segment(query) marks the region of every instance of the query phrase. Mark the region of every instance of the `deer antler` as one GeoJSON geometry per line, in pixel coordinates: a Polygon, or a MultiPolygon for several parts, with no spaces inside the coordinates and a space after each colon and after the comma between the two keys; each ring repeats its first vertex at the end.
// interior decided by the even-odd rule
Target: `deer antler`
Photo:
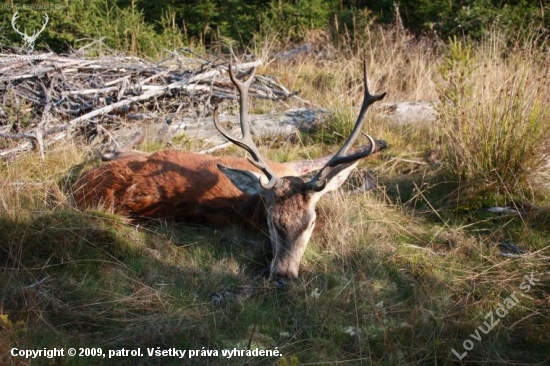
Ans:
{"type": "Polygon", "coordinates": [[[371,148],[367,151],[362,151],[345,156],[346,152],[355,141],[359,135],[363,126],[366,113],[370,105],[384,98],[387,93],[383,93],[378,95],[371,95],[368,88],[367,64],[365,60],[363,64],[364,78],[364,99],[357,119],[353,129],[349,137],[339,150],[327,163],[307,184],[309,189],[316,191],[322,190],[325,186],[327,177],[332,170],[339,165],[351,163],[369,155],[376,151],[377,147],[375,140],[370,135],[366,135],[371,143],[371,148]]]}
{"type": "Polygon", "coordinates": [[[214,108],[213,117],[215,126],[221,134],[233,143],[239,146],[249,152],[253,159],[248,160],[264,173],[270,181],[265,186],[260,180],[260,183],[264,189],[269,189],[273,188],[279,179],[271,169],[261,155],[257,147],[252,138],[249,121],[248,110],[248,92],[256,71],[256,67],[252,68],[248,75],[248,79],[244,82],[238,80],[234,73],[232,64],[230,62],[229,69],[230,79],[239,91],[240,120],[240,124],[242,135],[240,139],[233,136],[224,129],[220,124],[218,118],[218,108],[214,108]]]}
{"type": "Polygon", "coordinates": [[[11,22],[12,27],[18,34],[22,36],[26,36],[26,33],[23,33],[19,31],[18,27],[16,27],[15,23],[18,18],[18,11],[17,11],[13,14],[11,22]]]}
{"type": "Polygon", "coordinates": [[[48,24],[49,18],[47,14],[45,14],[44,19],[45,17],[45,21],[41,29],[35,34],[33,32],[33,37],[38,35],[43,32],[47,24],[48,24]]]}

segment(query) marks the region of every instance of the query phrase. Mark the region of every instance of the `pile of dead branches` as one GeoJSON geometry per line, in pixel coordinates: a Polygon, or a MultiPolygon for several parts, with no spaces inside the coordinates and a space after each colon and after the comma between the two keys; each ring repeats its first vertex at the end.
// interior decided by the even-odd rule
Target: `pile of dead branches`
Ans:
{"type": "MultiPolygon", "coordinates": [[[[126,121],[141,121],[169,113],[208,115],[217,104],[224,100],[236,99],[236,93],[227,73],[229,63],[219,59],[209,60],[194,54],[174,54],[161,62],[155,63],[134,57],[112,56],[96,59],[87,59],[74,55],[64,56],[48,53],[29,56],[0,54],[0,94],[2,101],[0,108],[0,157],[10,156],[35,148],[44,156],[45,147],[56,141],[83,135],[88,137],[107,132],[104,125],[116,123],[122,118],[126,121]]],[[[257,75],[250,89],[250,97],[284,100],[295,95],[271,77],[257,75]]],[[[235,65],[239,72],[246,72],[250,67],[260,65],[261,61],[235,65]]]]}

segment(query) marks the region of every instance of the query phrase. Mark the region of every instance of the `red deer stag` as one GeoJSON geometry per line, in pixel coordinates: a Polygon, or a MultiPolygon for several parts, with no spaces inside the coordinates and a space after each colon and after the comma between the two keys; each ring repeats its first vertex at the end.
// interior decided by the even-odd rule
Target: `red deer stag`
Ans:
{"type": "Polygon", "coordinates": [[[217,108],[213,115],[215,125],[221,134],[250,154],[252,159],[232,157],[220,157],[169,150],[149,154],[137,152],[122,153],[109,162],[82,175],[75,184],[74,190],[77,203],[83,208],[102,204],[130,217],[172,218],[188,222],[199,222],[220,225],[235,223],[248,223],[257,228],[268,226],[273,258],[270,267],[270,280],[276,280],[278,276],[296,278],[298,274],[300,261],[312,234],[316,219],[315,205],[323,195],[340,187],[361,159],[387,146],[383,140],[376,141],[368,135],[369,144],[347,152],[360,133],[368,107],[383,98],[386,94],[372,95],[368,91],[366,62],[364,68],[364,100],[358,117],[350,136],[335,155],[308,162],[277,163],[264,160],[252,139],[248,118],[248,91],[255,73],[255,67],[250,71],[246,81],[238,80],[231,64],[229,68],[229,76],[239,92],[241,138],[233,137],[219,124],[217,108]],[[306,172],[319,169],[311,179],[301,178],[306,172]]]}

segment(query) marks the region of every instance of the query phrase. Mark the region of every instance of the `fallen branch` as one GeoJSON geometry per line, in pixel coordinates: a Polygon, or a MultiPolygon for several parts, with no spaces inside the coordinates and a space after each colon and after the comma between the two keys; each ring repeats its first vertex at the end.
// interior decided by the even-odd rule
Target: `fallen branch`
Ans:
{"type": "MultiPolygon", "coordinates": [[[[209,60],[188,50],[183,50],[193,57],[183,57],[177,53],[158,63],[153,63],[134,57],[115,56],[96,59],[82,58],[82,49],[68,56],[49,53],[29,57],[25,56],[0,54],[0,95],[4,103],[0,116],[0,124],[6,127],[0,134],[0,138],[29,140],[25,143],[0,151],[0,157],[37,149],[42,157],[46,153],[45,148],[54,137],[59,138],[60,132],[66,139],[84,134],[89,139],[95,136],[108,135],[116,142],[118,132],[123,126],[123,122],[139,123],[144,122],[151,123],[157,120],[174,121],[170,128],[171,133],[181,133],[183,123],[190,127],[184,116],[198,116],[193,123],[199,125],[205,121],[209,128],[213,127],[209,115],[214,106],[225,100],[233,102],[237,94],[227,75],[228,63],[217,59],[209,60]],[[25,122],[19,124],[17,133],[10,133],[10,126],[16,120],[25,122]]],[[[251,97],[283,101],[289,98],[300,99],[270,76],[257,75],[251,88],[251,97]]],[[[240,72],[246,72],[249,68],[261,65],[262,60],[233,65],[240,72]]],[[[199,136],[217,146],[222,142],[218,136],[199,136]]]]}

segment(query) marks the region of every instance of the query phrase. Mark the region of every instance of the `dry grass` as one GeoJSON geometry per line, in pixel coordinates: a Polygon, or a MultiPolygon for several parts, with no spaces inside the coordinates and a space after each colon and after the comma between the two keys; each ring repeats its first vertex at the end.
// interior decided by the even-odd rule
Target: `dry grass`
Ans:
{"type": "MultiPolygon", "coordinates": [[[[550,299],[549,258],[550,213],[545,201],[533,201],[539,208],[520,216],[495,216],[472,206],[459,211],[445,200],[456,188],[436,165],[413,166],[399,158],[427,156],[430,150],[442,149],[436,143],[437,129],[392,126],[372,119],[365,127],[375,136],[390,141],[390,149],[366,163],[378,173],[382,187],[368,193],[337,192],[324,199],[318,206],[321,224],[305,253],[300,278],[283,289],[274,289],[261,280],[252,279],[258,268],[268,263],[263,246],[264,237],[243,232],[237,228],[222,229],[197,227],[168,222],[133,223],[100,209],[83,212],[75,208],[68,186],[90,156],[79,146],[58,146],[49,151],[45,163],[32,154],[1,165],[0,202],[0,363],[9,365],[28,364],[28,360],[9,357],[11,346],[24,349],[98,347],[104,350],[154,347],[216,350],[278,347],[284,358],[195,358],[196,365],[326,364],[381,365],[459,364],[451,349],[463,353],[463,341],[470,339],[475,346],[461,362],[471,364],[541,364],[547,362],[550,330],[548,303],[550,299]],[[497,325],[478,342],[470,336],[485,320],[485,315],[518,289],[531,272],[541,279],[497,325]],[[247,285],[258,288],[254,296],[216,308],[208,300],[213,291],[238,291],[247,285]],[[524,254],[513,257],[501,246],[507,241],[519,246],[524,254]]],[[[290,67],[276,62],[266,67],[307,99],[337,110],[329,135],[344,134],[361,96],[360,60],[369,57],[372,91],[389,91],[388,100],[434,100],[439,96],[437,87],[445,53],[404,36],[372,30],[365,34],[364,47],[352,48],[329,60],[299,59],[290,67]]],[[[512,76],[518,64],[505,63],[497,53],[485,54],[484,44],[473,50],[475,62],[472,85],[489,98],[493,93],[483,87],[483,73],[494,82],[505,73],[512,76]]],[[[314,135],[300,146],[286,142],[274,145],[265,154],[280,159],[318,155],[333,149],[340,139],[314,135]]],[[[134,358],[104,359],[86,357],[52,359],[51,364],[182,364],[177,358],[134,358]]],[[[530,72],[520,72],[527,87],[514,89],[517,95],[541,98],[548,89],[542,79],[547,71],[540,63],[525,61],[530,72]]],[[[542,188],[535,196],[546,197],[542,188]]],[[[477,108],[471,100],[468,109],[477,108]]]]}
{"type": "MultiPolygon", "coordinates": [[[[316,59],[308,55],[289,62],[274,61],[267,66],[270,72],[278,76],[290,90],[298,90],[303,97],[327,108],[334,109],[346,105],[360,106],[362,96],[362,66],[364,58],[368,61],[369,83],[372,91],[388,91],[388,100],[417,100],[432,101],[437,99],[437,92],[435,82],[438,71],[438,58],[442,50],[439,45],[425,41],[418,41],[408,36],[378,30],[365,36],[365,45],[359,52],[353,53],[331,49],[332,59],[316,59]]],[[[330,47],[323,43],[322,47],[330,47]]]]}
{"type": "Polygon", "coordinates": [[[516,198],[533,200],[542,176],[547,172],[550,156],[547,144],[550,139],[550,127],[547,122],[549,115],[547,108],[550,83],[546,61],[540,57],[540,51],[527,50],[502,58],[504,47],[499,41],[498,33],[480,45],[472,46],[459,41],[451,43],[449,52],[442,67],[443,80],[441,86],[441,129],[446,143],[444,149],[449,171],[460,182],[459,193],[464,199],[471,199],[481,195],[492,196],[507,196],[511,199],[516,198]]]}

